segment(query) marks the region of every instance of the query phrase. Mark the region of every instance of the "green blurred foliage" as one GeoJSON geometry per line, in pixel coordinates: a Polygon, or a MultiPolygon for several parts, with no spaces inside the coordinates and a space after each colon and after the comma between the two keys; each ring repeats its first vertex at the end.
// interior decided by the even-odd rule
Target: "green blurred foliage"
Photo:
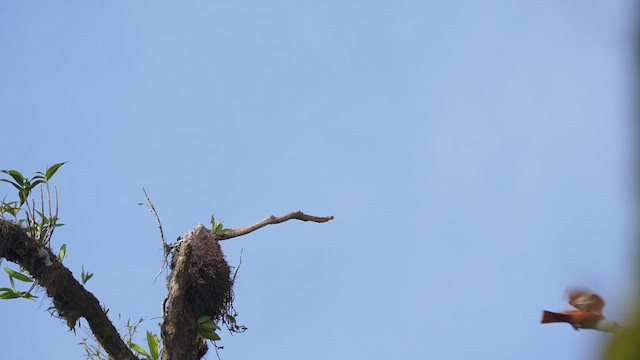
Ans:
{"type": "Polygon", "coordinates": [[[633,315],[629,318],[633,319],[631,323],[624,324],[624,329],[613,337],[613,338],[605,349],[603,357],[604,360],[640,360],[640,297],[639,295],[633,315]]]}

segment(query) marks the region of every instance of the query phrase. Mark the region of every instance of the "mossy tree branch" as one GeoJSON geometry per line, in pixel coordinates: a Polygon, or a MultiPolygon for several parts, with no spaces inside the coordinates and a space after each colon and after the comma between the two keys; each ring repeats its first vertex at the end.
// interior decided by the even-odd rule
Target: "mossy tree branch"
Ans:
{"type": "Polygon", "coordinates": [[[70,328],[74,328],[79,318],[84,316],[98,342],[113,359],[138,359],[131,351],[124,342],[102,308],[97,298],[83,287],[49,249],[39,246],[37,242],[26,234],[24,229],[18,225],[0,218],[0,258],[4,258],[19,265],[30,273],[40,286],[46,289],[47,294],[52,300],[58,315],[65,320],[70,328]]]}

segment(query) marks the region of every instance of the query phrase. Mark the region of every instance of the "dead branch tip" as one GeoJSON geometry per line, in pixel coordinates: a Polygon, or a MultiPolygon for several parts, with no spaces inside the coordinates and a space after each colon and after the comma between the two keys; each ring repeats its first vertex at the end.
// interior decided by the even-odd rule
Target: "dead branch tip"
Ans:
{"type": "Polygon", "coordinates": [[[277,224],[291,220],[309,221],[319,223],[327,222],[333,219],[333,215],[323,217],[304,214],[301,210],[299,210],[280,216],[269,215],[266,218],[259,222],[242,228],[234,229],[230,232],[225,234],[217,234],[217,240],[225,240],[236,237],[245,235],[268,225],[277,224]]]}

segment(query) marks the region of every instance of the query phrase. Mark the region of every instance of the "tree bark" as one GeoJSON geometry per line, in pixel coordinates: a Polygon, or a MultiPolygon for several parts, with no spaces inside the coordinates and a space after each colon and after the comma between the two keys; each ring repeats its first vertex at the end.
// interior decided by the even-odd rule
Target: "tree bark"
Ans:
{"type": "Polygon", "coordinates": [[[163,360],[180,359],[188,360],[201,358],[203,354],[198,350],[202,344],[197,337],[198,324],[197,317],[187,299],[187,290],[190,285],[189,274],[193,250],[191,242],[199,236],[206,236],[204,227],[200,225],[183,236],[180,244],[174,251],[174,257],[172,261],[172,271],[169,277],[168,286],[168,294],[163,324],[161,328],[164,347],[163,360]]]}

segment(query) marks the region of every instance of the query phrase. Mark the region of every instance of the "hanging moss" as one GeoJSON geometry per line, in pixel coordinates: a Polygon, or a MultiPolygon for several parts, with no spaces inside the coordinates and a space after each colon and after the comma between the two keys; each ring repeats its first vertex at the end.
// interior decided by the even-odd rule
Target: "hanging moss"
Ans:
{"type": "Polygon", "coordinates": [[[230,275],[230,268],[225,259],[220,244],[212,237],[200,241],[192,242],[193,250],[192,262],[189,273],[192,278],[192,282],[191,287],[187,289],[187,301],[193,305],[194,312],[197,316],[208,315],[217,322],[227,313],[232,301],[232,288],[233,284],[230,275]]]}

